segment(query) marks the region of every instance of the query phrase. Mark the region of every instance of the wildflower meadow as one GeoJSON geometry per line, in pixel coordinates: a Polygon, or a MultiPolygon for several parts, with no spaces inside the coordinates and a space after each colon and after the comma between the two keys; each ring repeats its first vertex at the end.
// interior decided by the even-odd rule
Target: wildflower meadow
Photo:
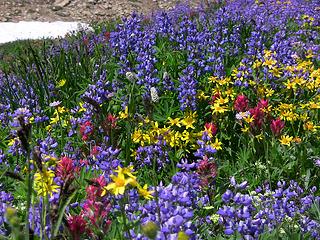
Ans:
{"type": "Polygon", "coordinates": [[[185,5],[178,5],[172,10],[157,12],[147,16],[134,13],[128,18],[93,26],[94,32],[82,31],[75,35],[25,48],[15,59],[1,64],[0,85],[0,239],[163,239],[167,240],[212,239],[320,239],[320,1],[302,0],[277,1],[273,0],[228,0],[216,2],[193,9],[185,5]]]}

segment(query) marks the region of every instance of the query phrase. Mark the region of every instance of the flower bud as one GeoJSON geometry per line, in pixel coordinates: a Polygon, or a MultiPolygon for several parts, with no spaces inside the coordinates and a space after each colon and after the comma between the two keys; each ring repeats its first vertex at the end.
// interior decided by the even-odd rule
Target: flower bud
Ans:
{"type": "Polygon", "coordinates": [[[15,226],[19,225],[19,220],[17,216],[17,212],[15,208],[9,207],[7,207],[6,212],[6,217],[7,221],[12,225],[10,226],[15,226]]]}
{"type": "Polygon", "coordinates": [[[184,232],[182,231],[181,230],[178,234],[178,235],[177,239],[180,240],[189,240],[190,237],[184,232]]]}
{"type": "Polygon", "coordinates": [[[151,221],[150,221],[148,222],[141,227],[142,229],[142,233],[148,237],[150,239],[156,239],[157,234],[159,229],[157,225],[155,225],[157,224],[151,221]]]}

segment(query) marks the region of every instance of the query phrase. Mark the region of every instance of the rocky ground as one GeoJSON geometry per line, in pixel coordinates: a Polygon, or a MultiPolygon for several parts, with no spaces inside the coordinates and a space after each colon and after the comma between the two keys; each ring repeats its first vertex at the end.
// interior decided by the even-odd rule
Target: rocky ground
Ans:
{"type": "MultiPolygon", "coordinates": [[[[0,0],[0,22],[12,22],[36,20],[41,21],[55,21],[59,20],[64,21],[81,21],[89,23],[130,15],[133,11],[145,13],[149,13],[158,9],[169,9],[179,3],[184,1],[172,0],[0,0]]],[[[191,0],[190,2],[194,7],[201,2],[208,2],[208,0],[191,0]]]]}

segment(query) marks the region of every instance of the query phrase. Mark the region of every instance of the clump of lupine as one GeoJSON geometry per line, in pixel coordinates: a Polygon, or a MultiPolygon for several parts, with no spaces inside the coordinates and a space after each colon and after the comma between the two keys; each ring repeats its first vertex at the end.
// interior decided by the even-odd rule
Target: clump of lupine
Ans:
{"type": "Polygon", "coordinates": [[[291,180],[289,184],[284,181],[279,181],[276,188],[272,189],[268,183],[262,187],[258,187],[255,191],[248,191],[248,183],[244,182],[238,185],[233,177],[231,180],[231,186],[233,189],[228,189],[222,196],[223,206],[216,212],[220,217],[219,222],[225,226],[225,235],[232,235],[237,232],[245,239],[258,239],[260,235],[266,232],[271,232],[276,229],[284,236],[284,227],[289,231],[295,231],[307,237],[318,239],[320,236],[320,223],[310,215],[308,211],[314,206],[319,206],[320,197],[315,195],[317,188],[314,187],[306,191],[295,182],[291,180]]]}
{"type": "Polygon", "coordinates": [[[320,160],[319,142],[320,138],[320,35],[320,5],[315,1],[218,1],[195,9],[181,5],[170,11],[160,11],[151,16],[135,14],[117,24],[100,29],[95,33],[84,33],[62,40],[39,53],[32,48],[20,62],[15,62],[8,73],[0,72],[0,177],[1,181],[0,208],[0,234],[12,239],[24,236],[31,238],[114,239],[202,239],[235,237],[250,239],[281,237],[293,238],[295,233],[303,238],[318,239],[320,225],[319,190],[312,185],[319,186],[320,160]],[[234,178],[242,179],[239,185],[234,178]],[[227,182],[231,175],[231,187],[227,182]]]}

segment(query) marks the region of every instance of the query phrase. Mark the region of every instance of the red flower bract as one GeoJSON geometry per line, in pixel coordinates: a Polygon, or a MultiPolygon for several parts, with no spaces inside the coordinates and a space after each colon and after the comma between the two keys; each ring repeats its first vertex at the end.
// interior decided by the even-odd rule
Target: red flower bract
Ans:
{"type": "Polygon", "coordinates": [[[111,114],[108,114],[107,119],[107,120],[109,123],[110,125],[111,123],[111,127],[114,128],[116,127],[116,124],[117,118],[111,114]]]}
{"type": "Polygon", "coordinates": [[[74,177],[75,172],[77,172],[77,170],[74,165],[73,160],[67,157],[62,157],[57,166],[56,173],[57,176],[64,180],[68,178],[69,178],[69,180],[73,179],[74,177]]]}
{"type": "Polygon", "coordinates": [[[264,117],[264,113],[260,107],[258,105],[257,107],[249,109],[249,111],[251,115],[254,119],[254,121],[249,125],[254,128],[261,129],[263,122],[264,117]]]}
{"type": "Polygon", "coordinates": [[[268,100],[262,99],[261,98],[257,106],[260,108],[265,109],[268,107],[268,100]]]}
{"type": "Polygon", "coordinates": [[[270,124],[270,127],[272,132],[275,136],[279,136],[280,135],[283,128],[284,128],[285,124],[282,120],[278,118],[278,119],[273,120],[275,119],[273,119],[270,124]]]}
{"type": "Polygon", "coordinates": [[[205,123],[205,130],[209,132],[214,136],[216,135],[218,129],[216,125],[213,123],[205,123]]]}
{"type": "Polygon", "coordinates": [[[247,110],[249,101],[247,97],[244,95],[238,95],[234,103],[234,109],[239,112],[243,112],[247,110]]]}
{"type": "Polygon", "coordinates": [[[216,178],[217,174],[217,165],[214,161],[210,161],[209,162],[208,157],[205,156],[199,163],[198,168],[198,174],[200,175],[201,181],[201,185],[203,186],[207,186],[216,178]]]}
{"type": "Polygon", "coordinates": [[[86,231],[86,223],[85,219],[81,216],[80,215],[72,216],[71,215],[67,218],[68,224],[68,226],[74,240],[80,240],[80,236],[86,231]]]}

